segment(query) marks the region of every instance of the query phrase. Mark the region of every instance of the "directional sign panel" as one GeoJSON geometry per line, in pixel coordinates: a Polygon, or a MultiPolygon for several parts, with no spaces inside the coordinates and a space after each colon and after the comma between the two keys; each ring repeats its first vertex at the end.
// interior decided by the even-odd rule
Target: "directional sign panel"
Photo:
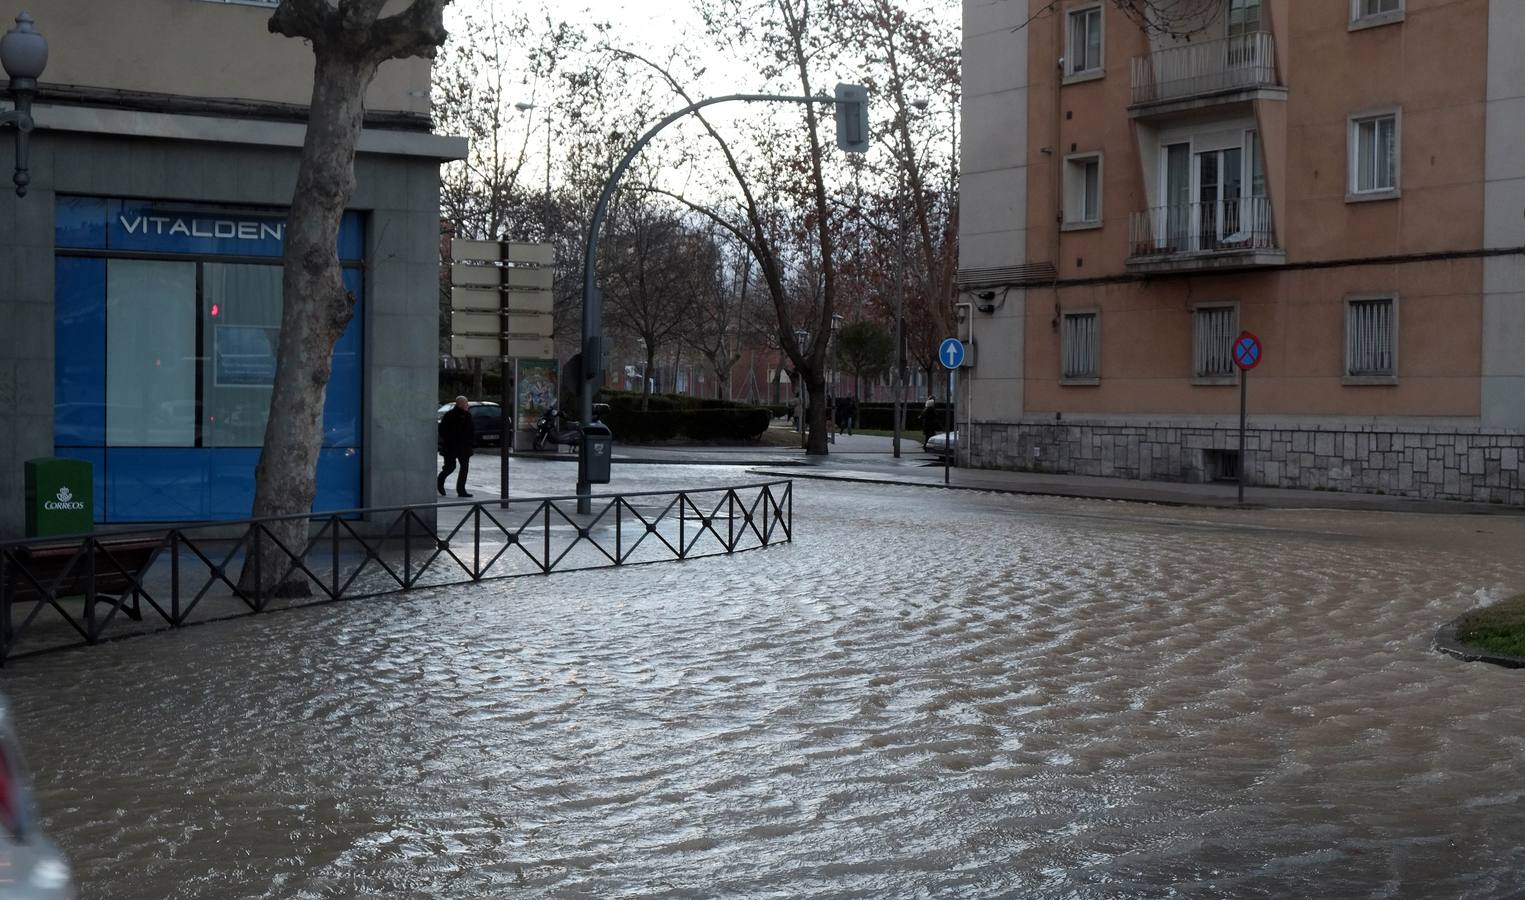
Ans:
{"type": "Polygon", "coordinates": [[[961,367],[965,358],[965,348],[962,342],[955,338],[947,338],[940,344],[938,352],[939,362],[947,369],[955,369],[961,367]]]}
{"type": "Polygon", "coordinates": [[[507,242],[454,239],[451,243],[451,257],[458,260],[493,261],[503,260],[522,264],[551,266],[554,261],[554,249],[552,245],[520,242],[507,242]]]}
{"type": "Polygon", "coordinates": [[[452,287],[451,305],[453,310],[474,310],[495,312],[501,308],[501,294],[497,289],[452,287]]]}
{"type": "Polygon", "coordinates": [[[452,290],[452,308],[456,310],[498,311],[505,300],[509,309],[514,312],[550,313],[553,308],[553,298],[551,293],[543,291],[527,291],[513,290],[506,293],[495,289],[457,287],[452,290]]]}
{"type": "Polygon", "coordinates": [[[460,239],[453,239],[451,243],[450,252],[452,259],[459,260],[496,261],[501,258],[501,246],[499,242],[493,241],[479,241],[460,239]]]}
{"type": "Polygon", "coordinates": [[[1258,338],[1248,331],[1244,331],[1235,340],[1233,347],[1233,355],[1235,363],[1241,370],[1246,371],[1253,369],[1259,364],[1262,358],[1262,348],[1258,338]]]}
{"type": "MultiPolygon", "coordinates": [[[[451,341],[451,355],[460,358],[498,358],[503,354],[500,339],[496,336],[453,335],[451,341]]],[[[554,358],[554,341],[550,338],[511,338],[508,342],[508,356],[520,358],[554,358]]]]}
{"type": "Polygon", "coordinates": [[[501,332],[501,315],[497,312],[469,311],[454,311],[451,317],[451,329],[453,334],[460,335],[481,335],[496,336],[501,332]]]}
{"type": "Polygon", "coordinates": [[[460,286],[473,286],[496,287],[500,284],[501,280],[498,267],[489,265],[470,265],[459,263],[454,263],[451,270],[451,280],[453,285],[460,286]]]}

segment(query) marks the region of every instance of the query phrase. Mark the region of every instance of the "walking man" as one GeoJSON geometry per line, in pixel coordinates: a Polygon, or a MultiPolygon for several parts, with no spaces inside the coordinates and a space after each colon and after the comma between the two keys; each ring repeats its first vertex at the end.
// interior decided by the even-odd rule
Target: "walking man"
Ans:
{"type": "Polygon", "coordinates": [[[445,413],[439,423],[439,437],[441,452],[444,458],[444,466],[437,479],[438,494],[446,497],[446,478],[459,466],[459,474],[456,481],[456,490],[459,497],[468,498],[473,496],[465,490],[474,441],[474,427],[467,398],[463,396],[457,396],[454,401],[454,407],[445,413]]]}

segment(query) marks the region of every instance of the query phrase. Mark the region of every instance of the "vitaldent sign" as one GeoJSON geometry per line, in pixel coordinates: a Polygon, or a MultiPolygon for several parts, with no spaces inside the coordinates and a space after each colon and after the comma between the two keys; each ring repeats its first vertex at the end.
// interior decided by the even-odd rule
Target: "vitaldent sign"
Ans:
{"type": "Polygon", "coordinates": [[[117,221],[127,236],[179,236],[194,239],[282,242],[284,238],[285,223],[266,220],[207,219],[134,214],[120,214],[117,221]]]}
{"type": "MultiPolygon", "coordinates": [[[[125,200],[82,197],[62,197],[56,203],[55,239],[58,246],[81,250],[97,249],[182,255],[275,258],[282,256],[287,229],[286,210],[162,201],[125,200]]],[[[347,262],[364,259],[364,222],[361,213],[350,210],[342,218],[337,248],[340,259],[347,262]]]]}

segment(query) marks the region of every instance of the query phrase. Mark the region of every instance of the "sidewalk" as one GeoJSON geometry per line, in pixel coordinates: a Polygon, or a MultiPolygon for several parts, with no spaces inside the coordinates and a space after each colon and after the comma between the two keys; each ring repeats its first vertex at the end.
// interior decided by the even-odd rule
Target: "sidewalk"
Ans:
{"type": "MultiPolygon", "coordinates": [[[[946,485],[941,460],[923,452],[920,433],[903,435],[899,460],[892,455],[892,438],[875,435],[839,435],[826,457],[810,457],[797,447],[684,447],[616,446],[614,464],[734,465],[747,467],[751,473],[768,477],[807,479],[1123,501],[1182,506],[1237,508],[1237,486],[1230,483],[1187,483],[950,467],[946,485]]],[[[1337,509],[1444,514],[1525,515],[1525,509],[1505,505],[1417,499],[1397,496],[1343,492],[1246,487],[1244,507],[1266,509],[1337,509]]],[[[575,460],[575,455],[560,455],[548,458],[575,460]]]]}

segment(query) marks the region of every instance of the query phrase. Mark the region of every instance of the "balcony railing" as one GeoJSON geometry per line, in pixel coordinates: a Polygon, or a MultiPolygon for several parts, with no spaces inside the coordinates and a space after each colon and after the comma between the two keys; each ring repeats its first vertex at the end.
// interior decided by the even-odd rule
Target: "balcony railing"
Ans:
{"type": "Polygon", "coordinates": [[[1272,224],[1270,203],[1267,198],[1253,197],[1205,203],[1196,203],[1159,207],[1133,213],[1130,225],[1130,256],[1134,258],[1157,258],[1188,254],[1278,250],[1272,224]]]}
{"type": "Polygon", "coordinates": [[[1135,57],[1132,62],[1132,103],[1136,105],[1183,99],[1228,91],[1279,85],[1276,67],[1274,37],[1269,32],[1257,32],[1225,39],[1189,44],[1159,51],[1145,57],[1135,57]]]}

